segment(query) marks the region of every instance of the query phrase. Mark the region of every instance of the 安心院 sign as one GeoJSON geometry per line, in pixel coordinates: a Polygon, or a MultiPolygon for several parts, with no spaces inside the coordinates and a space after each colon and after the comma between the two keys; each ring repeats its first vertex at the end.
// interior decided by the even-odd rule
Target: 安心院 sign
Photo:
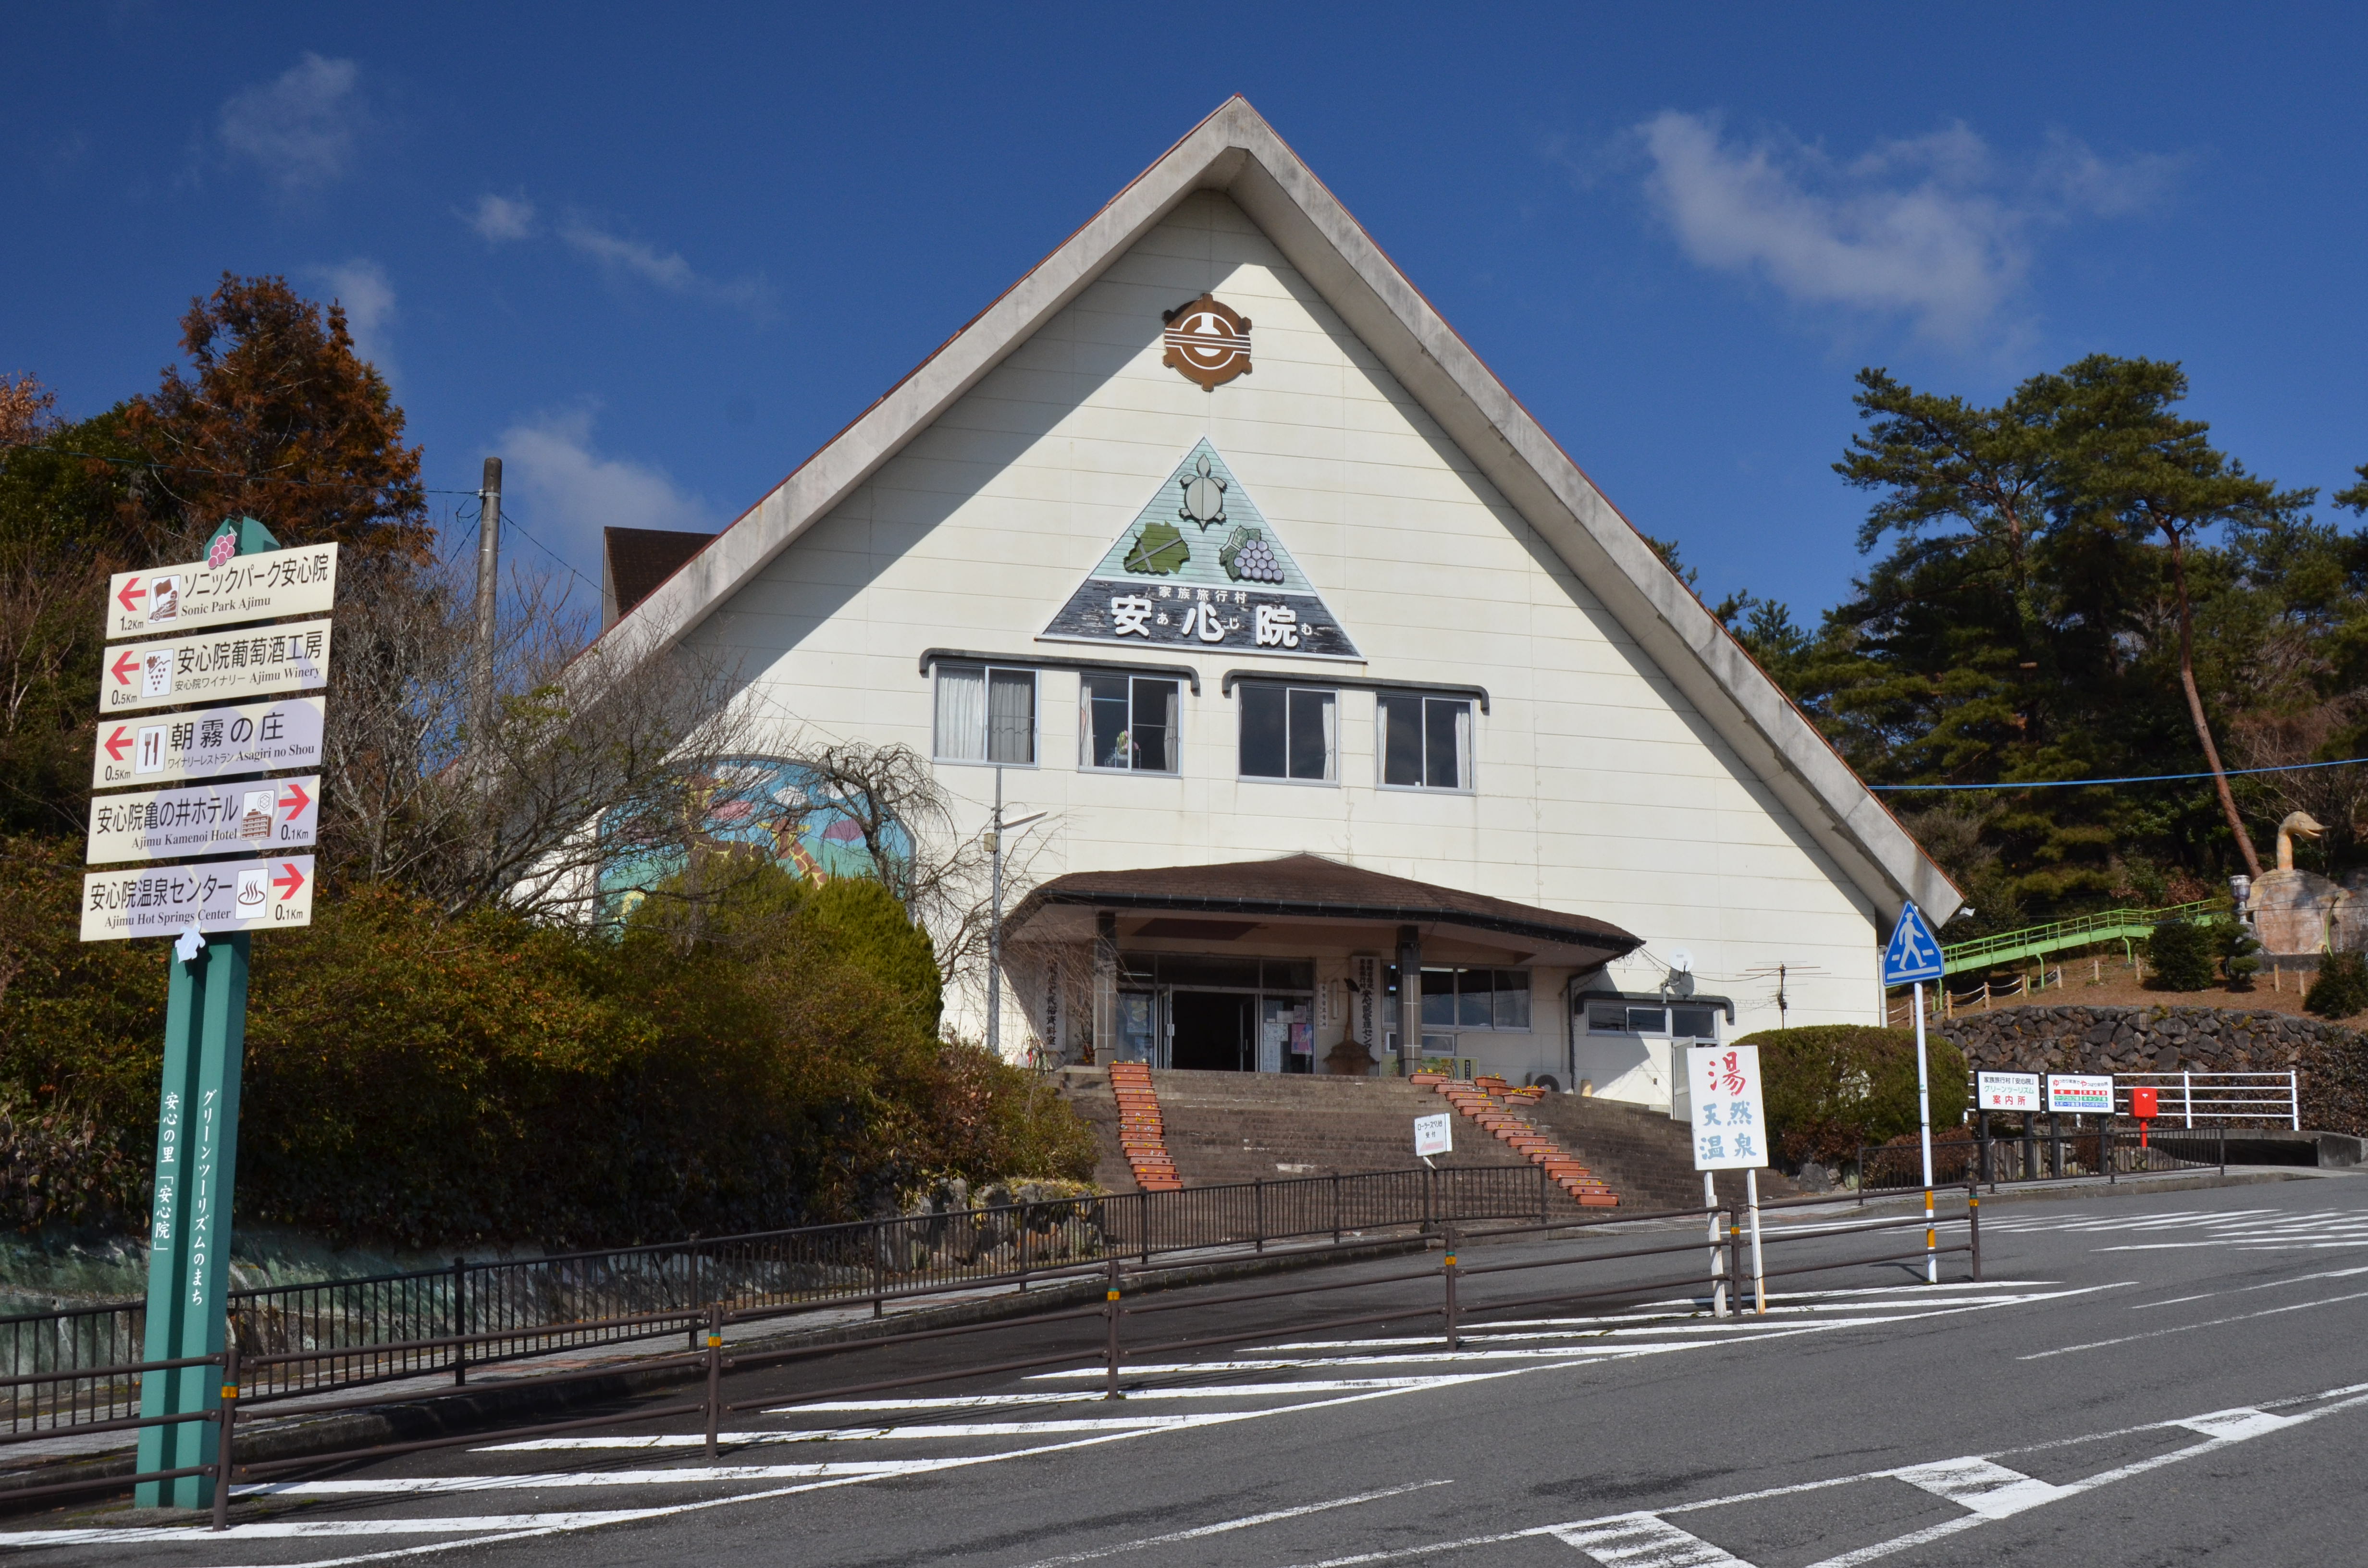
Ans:
{"type": "Polygon", "coordinates": [[[2052,1112],[2110,1114],[2114,1108],[2112,1078],[2109,1075],[2049,1074],[2047,1078],[2047,1109],[2052,1112]]]}
{"type": "Polygon", "coordinates": [[[227,556],[218,563],[202,561],[142,572],[116,574],[108,583],[107,638],[112,639],[191,631],[240,622],[328,613],[334,606],[338,545],[328,543],[227,556]]]}
{"type": "Polygon", "coordinates": [[[314,689],[325,686],[331,631],[331,621],[319,619],[156,642],[120,644],[107,650],[102,660],[101,714],[217,699],[254,699],[314,689]]]}
{"type": "Polygon", "coordinates": [[[1687,1054],[1696,1170],[1759,1168],[1770,1165],[1758,1047],[1751,1046],[1690,1047],[1687,1054]]]}
{"type": "Polygon", "coordinates": [[[317,836],[320,779],[318,775],[239,783],[213,784],[96,796],[90,801],[86,863],[95,865],[249,850],[271,851],[313,846],[317,836]]]}
{"type": "Polygon", "coordinates": [[[81,940],[90,941],[177,936],[194,925],[201,933],[231,933],[309,926],[313,904],[313,858],[308,854],[244,862],[229,861],[86,873],[82,898],[81,940]]]}
{"type": "Polygon", "coordinates": [[[2042,1108],[2040,1076],[2035,1074],[1981,1072],[1976,1074],[1977,1107],[1980,1110],[2032,1111],[2042,1108]]]}
{"type": "Polygon", "coordinates": [[[274,771],[320,768],[326,699],[317,695],[158,716],[152,720],[102,722],[96,735],[92,788],[108,789],[140,783],[164,784],[274,771]]]}

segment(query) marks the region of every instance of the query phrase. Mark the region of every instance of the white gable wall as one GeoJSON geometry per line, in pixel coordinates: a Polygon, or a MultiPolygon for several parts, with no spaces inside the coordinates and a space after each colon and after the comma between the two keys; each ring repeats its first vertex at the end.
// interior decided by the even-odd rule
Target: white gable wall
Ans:
{"type": "MultiPolygon", "coordinates": [[[[1787,963],[1790,1022],[1879,1021],[1876,912],[1591,595],[1227,197],[1197,192],[691,633],[694,644],[737,661],[750,680],[747,699],[785,730],[931,747],[932,685],[916,667],[924,648],[1096,656],[1101,650],[1036,635],[1199,437],[1212,440],[1364,655],[1362,665],[1267,656],[1245,645],[1186,656],[1173,645],[1108,650],[1114,660],[1197,665],[1202,691],[1184,697],[1180,778],[1085,772],[1077,768],[1076,674],[1047,670],[1040,679],[1040,767],[1007,771],[1008,799],[1053,813],[1034,874],[1243,859],[1307,849],[1382,871],[1602,918],[1641,935],[1655,953],[1690,948],[1704,989],[1737,998],[1740,1029],[1774,1026],[1773,984],[1747,971],[1787,963]],[[1486,687],[1492,710],[1474,719],[1474,791],[1457,795],[1377,789],[1372,695],[1342,692],[1338,787],[1236,780],[1234,700],[1218,690],[1224,670],[1279,670],[1320,685],[1327,673],[1486,687]],[[1253,320],[1253,372],[1208,393],[1161,363],[1160,313],[1207,290],[1253,320]]],[[[939,778],[983,824],[993,775],[975,766],[940,765],[939,778]]],[[[1538,1067],[1562,1071],[1557,1000],[1537,997],[1538,1067]]],[[[1615,984],[1650,990],[1661,970],[1640,955],[1612,971],[1615,984]]]]}

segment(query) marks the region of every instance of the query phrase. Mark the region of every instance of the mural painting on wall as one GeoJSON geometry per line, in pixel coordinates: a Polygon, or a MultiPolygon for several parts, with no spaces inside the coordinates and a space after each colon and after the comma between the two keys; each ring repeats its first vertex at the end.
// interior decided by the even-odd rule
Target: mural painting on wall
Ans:
{"type": "Polygon", "coordinates": [[[1126,528],[1041,635],[1047,640],[1217,650],[1260,655],[1358,659],[1360,653],[1210,441],[1202,438],[1126,528]]]}
{"type": "MultiPolygon", "coordinates": [[[[787,760],[757,757],[734,760],[718,770],[703,821],[692,837],[700,848],[764,853],[792,876],[819,886],[839,877],[879,877],[880,869],[857,817],[819,789],[812,770],[787,760]]],[[[601,904],[608,919],[621,919],[655,888],[684,869],[685,850],[672,843],[664,848],[643,850],[625,846],[607,862],[600,878],[601,904]]],[[[910,854],[910,839],[900,825],[891,823],[883,835],[882,851],[894,861],[910,854]]]]}

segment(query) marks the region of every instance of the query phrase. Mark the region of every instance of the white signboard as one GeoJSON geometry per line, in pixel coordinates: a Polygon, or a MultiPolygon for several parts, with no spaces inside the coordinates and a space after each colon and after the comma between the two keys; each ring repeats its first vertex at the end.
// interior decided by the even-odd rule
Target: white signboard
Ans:
{"type": "Polygon", "coordinates": [[[1452,1112],[1414,1118],[1415,1151],[1418,1158],[1445,1154],[1452,1152],[1452,1112]]]}
{"type": "Polygon", "coordinates": [[[330,648],[330,620],[319,619],[203,636],[117,645],[105,651],[101,679],[101,714],[223,699],[253,699],[324,687],[330,648]]]}
{"type": "Polygon", "coordinates": [[[1980,1110],[2034,1111],[2042,1108],[2042,1090],[2039,1075],[2033,1074],[1982,1072],[1976,1074],[1977,1107],[1980,1110]]]}
{"type": "Polygon", "coordinates": [[[2047,1109],[2052,1112],[2110,1114],[2114,1108],[2112,1078],[2109,1075],[2049,1074],[2047,1078],[2047,1109]]]}
{"type": "Polygon", "coordinates": [[[102,722],[97,733],[92,780],[95,790],[138,783],[162,784],[321,767],[325,702],[316,695],[160,716],[149,721],[102,722]]]}
{"type": "Polygon", "coordinates": [[[332,543],[230,556],[216,567],[202,562],[112,575],[108,588],[107,639],[193,631],[240,622],[328,613],[333,607],[338,546],[332,543]]]}
{"type": "Polygon", "coordinates": [[[1753,1046],[1695,1046],[1686,1051],[1696,1170],[1765,1168],[1770,1163],[1758,1048],[1753,1046]]]}
{"type": "Polygon", "coordinates": [[[85,863],[95,865],[250,850],[278,850],[313,846],[317,836],[320,777],[315,776],[139,791],[94,797],[90,808],[85,863]]]}
{"type": "Polygon", "coordinates": [[[256,860],[95,872],[85,875],[82,900],[81,939],[86,941],[176,936],[194,924],[201,933],[221,933],[289,928],[311,924],[313,881],[313,857],[302,855],[256,860]]]}

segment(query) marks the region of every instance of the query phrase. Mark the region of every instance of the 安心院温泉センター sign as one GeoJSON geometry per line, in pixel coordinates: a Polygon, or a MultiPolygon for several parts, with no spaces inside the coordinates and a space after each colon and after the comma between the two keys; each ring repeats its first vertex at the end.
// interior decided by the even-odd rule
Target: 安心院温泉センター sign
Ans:
{"type": "Polygon", "coordinates": [[[131,791],[94,797],[90,805],[85,863],[96,865],[253,850],[272,851],[312,846],[317,838],[320,779],[315,776],[131,791]]]}
{"type": "Polygon", "coordinates": [[[1687,1051],[1696,1170],[1765,1168],[1770,1163],[1760,1071],[1757,1046],[1697,1046],[1687,1051]]]}
{"type": "Polygon", "coordinates": [[[116,788],[137,783],[165,784],[321,767],[325,699],[304,695],[275,701],[221,707],[140,720],[102,722],[96,735],[92,788],[116,788]]]}
{"type": "Polygon", "coordinates": [[[163,641],[116,645],[105,651],[101,677],[101,714],[220,699],[255,699],[320,688],[325,685],[332,622],[324,619],[163,641]]]}
{"type": "Polygon", "coordinates": [[[203,561],[147,571],[117,574],[108,581],[108,639],[186,632],[241,622],[328,613],[334,603],[338,545],[328,543],[224,557],[219,563],[203,561]]]}
{"type": "Polygon", "coordinates": [[[313,858],[281,855],[250,862],[228,861],[86,873],[83,891],[80,936],[85,941],[176,936],[194,926],[201,933],[211,934],[288,928],[310,925],[313,884],[313,858]]]}

